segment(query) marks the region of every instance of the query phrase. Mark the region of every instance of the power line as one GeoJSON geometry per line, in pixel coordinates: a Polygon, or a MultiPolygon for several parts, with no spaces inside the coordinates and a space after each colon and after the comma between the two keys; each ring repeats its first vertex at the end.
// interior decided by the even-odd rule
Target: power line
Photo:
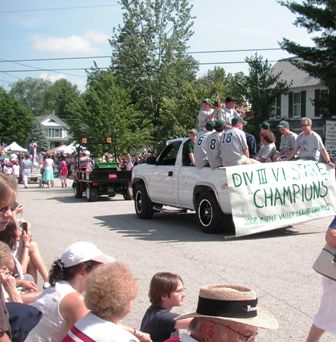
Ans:
{"type": "Polygon", "coordinates": [[[0,14],[5,13],[14,13],[33,12],[53,11],[64,10],[83,9],[92,8],[111,7],[121,6],[118,4],[102,4],[100,5],[78,6],[65,7],[53,8],[47,8],[27,9],[7,10],[0,10],[0,14]]]}
{"type": "MultiPolygon", "coordinates": [[[[112,58],[112,56],[110,55],[100,55],[96,56],[84,56],[62,57],[46,58],[18,59],[14,59],[0,60],[0,63],[7,62],[28,62],[47,61],[51,61],[72,60],[91,59],[95,59],[112,58]]],[[[283,50],[280,48],[258,48],[254,49],[246,49],[224,50],[211,50],[191,51],[187,53],[189,54],[205,54],[222,53],[243,52],[266,51],[270,51],[283,50]]]]}
{"type": "MultiPolygon", "coordinates": [[[[9,70],[0,70],[0,72],[10,73],[29,72],[35,72],[48,71],[52,72],[57,71],[82,71],[90,69],[92,67],[87,67],[89,68],[59,68],[55,69],[51,68],[41,68],[39,69],[37,68],[33,70],[31,69],[25,69],[17,70],[19,69],[9,70]]],[[[244,61],[222,61],[218,62],[198,62],[199,65],[219,65],[238,64],[245,64],[248,62],[244,61]]],[[[99,70],[107,70],[111,67],[98,67],[99,70]]],[[[277,62],[277,60],[269,60],[270,63],[277,62]]]]}
{"type": "Polygon", "coordinates": [[[254,49],[240,49],[222,50],[216,50],[192,51],[188,53],[191,54],[196,54],[213,53],[223,53],[242,52],[247,52],[262,51],[279,50],[283,50],[280,48],[258,48],[254,49]]]}
{"type": "Polygon", "coordinates": [[[20,80],[20,78],[16,76],[12,75],[9,73],[4,72],[4,74],[15,79],[20,80]]]}
{"type": "MultiPolygon", "coordinates": [[[[29,70],[34,71],[34,70],[37,71],[41,71],[40,68],[33,66],[22,63],[15,62],[11,62],[11,63],[35,69],[33,70],[29,69],[29,70]]],[[[86,78],[86,77],[82,75],[78,75],[67,73],[63,73],[66,74],[69,76],[78,77],[86,78]]],[[[0,58],[0,61],[3,62],[8,62],[10,61],[0,58]]],[[[60,71],[60,69],[55,69],[56,72],[60,71]]],[[[5,73],[7,72],[5,71],[4,71],[5,73]]]]}
{"type": "MultiPolygon", "coordinates": [[[[58,69],[50,68],[42,68],[30,69],[26,69],[4,70],[0,70],[0,72],[5,73],[25,72],[33,72],[50,71],[54,72],[67,71],[84,71],[89,69],[92,67],[88,67],[86,68],[56,68],[58,69]]],[[[109,69],[109,67],[100,67],[97,69],[109,69]]]]}

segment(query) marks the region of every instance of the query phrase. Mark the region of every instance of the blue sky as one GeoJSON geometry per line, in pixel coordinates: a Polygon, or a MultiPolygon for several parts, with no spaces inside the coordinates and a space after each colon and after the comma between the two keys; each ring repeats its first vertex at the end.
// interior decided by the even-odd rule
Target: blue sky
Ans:
{"type": "MultiPolygon", "coordinates": [[[[0,85],[8,90],[13,83],[28,76],[47,78],[53,81],[60,78],[66,78],[83,89],[86,82],[85,72],[76,70],[56,71],[12,72],[16,70],[37,69],[89,68],[95,60],[100,67],[107,67],[110,62],[109,58],[101,59],[5,62],[9,60],[18,60],[88,56],[111,56],[111,49],[107,40],[111,35],[114,27],[121,23],[121,7],[116,0],[60,0],[56,1],[42,0],[0,0],[0,85]]],[[[286,8],[278,4],[277,0],[190,0],[193,6],[192,15],[196,17],[193,26],[194,34],[190,42],[190,52],[206,51],[279,48],[278,42],[285,37],[304,45],[312,45],[311,40],[306,30],[292,25],[296,17],[286,8]]],[[[226,62],[221,65],[227,72],[235,73],[241,71],[248,73],[247,64],[241,63],[248,56],[254,55],[255,51],[229,52],[192,54],[200,63],[211,63],[226,62]]],[[[258,54],[272,61],[290,56],[284,51],[277,50],[273,51],[258,51],[258,54]]],[[[201,65],[199,76],[205,75],[208,69],[212,69],[215,65],[201,65]]]]}

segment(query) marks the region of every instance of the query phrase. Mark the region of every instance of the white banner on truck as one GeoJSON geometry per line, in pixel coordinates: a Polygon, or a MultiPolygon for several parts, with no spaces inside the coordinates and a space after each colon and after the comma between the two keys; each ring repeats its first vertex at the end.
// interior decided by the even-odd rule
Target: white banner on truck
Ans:
{"type": "Polygon", "coordinates": [[[304,222],[321,217],[335,215],[336,188],[335,183],[335,170],[324,164],[311,161],[287,161],[284,162],[234,166],[226,168],[233,218],[236,229],[236,236],[240,236],[292,225],[304,222]]]}

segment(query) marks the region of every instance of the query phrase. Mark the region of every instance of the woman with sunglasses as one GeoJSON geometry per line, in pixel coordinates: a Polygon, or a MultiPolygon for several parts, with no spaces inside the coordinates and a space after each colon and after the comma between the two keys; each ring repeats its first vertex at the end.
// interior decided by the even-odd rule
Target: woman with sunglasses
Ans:
{"type": "MultiPolygon", "coordinates": [[[[13,216],[13,210],[15,210],[16,204],[16,183],[14,178],[8,177],[0,171],[0,231],[5,230],[10,220],[13,216]]],[[[6,306],[4,301],[2,288],[2,284],[5,280],[6,274],[1,274],[0,281],[0,342],[5,342],[10,341],[10,326],[8,318],[8,314],[6,306]]]]}

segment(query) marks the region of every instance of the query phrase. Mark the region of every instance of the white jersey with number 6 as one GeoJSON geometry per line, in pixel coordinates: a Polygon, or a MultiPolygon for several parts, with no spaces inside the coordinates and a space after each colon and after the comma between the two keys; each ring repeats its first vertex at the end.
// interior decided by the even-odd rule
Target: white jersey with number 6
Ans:
{"type": "Polygon", "coordinates": [[[210,134],[207,138],[206,143],[206,151],[209,164],[212,169],[222,166],[221,149],[221,138],[223,134],[223,132],[219,132],[215,131],[210,134]]]}
{"type": "Polygon", "coordinates": [[[205,146],[206,146],[206,142],[207,138],[211,133],[211,131],[207,131],[201,130],[203,131],[198,132],[195,143],[194,150],[195,163],[196,167],[201,168],[205,166],[208,162],[205,146]]]}
{"type": "Polygon", "coordinates": [[[221,154],[223,166],[230,166],[239,165],[243,163],[247,158],[244,154],[244,150],[248,149],[245,133],[241,130],[235,127],[234,127],[224,132],[221,141],[221,154]]]}

